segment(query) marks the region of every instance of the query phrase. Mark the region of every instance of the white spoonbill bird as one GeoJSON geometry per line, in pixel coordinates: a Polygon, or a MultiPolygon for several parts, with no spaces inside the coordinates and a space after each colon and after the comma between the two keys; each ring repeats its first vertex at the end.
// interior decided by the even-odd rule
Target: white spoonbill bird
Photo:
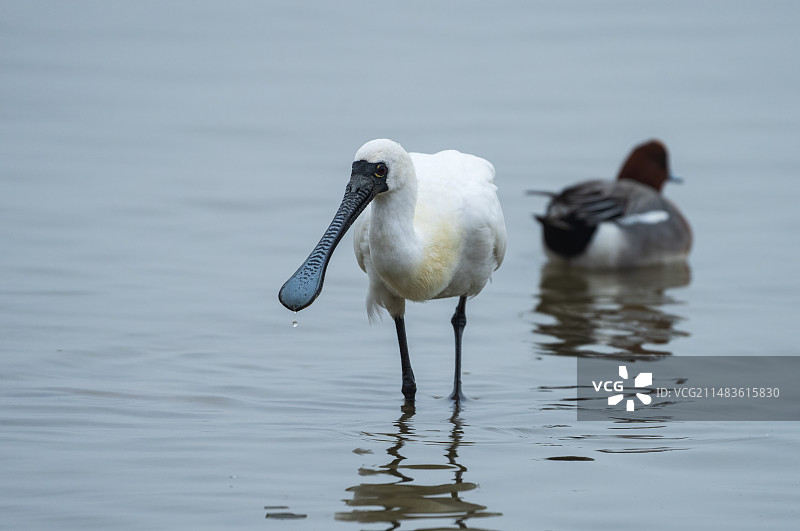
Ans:
{"type": "Polygon", "coordinates": [[[461,400],[461,340],[466,321],[465,307],[467,298],[477,295],[503,261],[506,245],[506,232],[503,215],[493,182],[495,172],[492,164],[482,158],[452,150],[431,154],[408,153],[396,142],[386,139],[377,139],[366,143],[356,153],[349,182],[340,206],[325,234],[306,260],[280,290],[279,299],[290,310],[297,311],[310,305],[321,292],[326,268],[331,255],[347,229],[358,218],[354,228],[354,245],[357,261],[369,278],[367,308],[371,319],[384,307],[394,320],[399,344],[402,372],[402,392],[407,400],[414,400],[416,386],[407,346],[404,318],[406,300],[421,302],[433,299],[455,297],[459,300],[451,322],[455,333],[455,378],[451,399],[461,400]]]}

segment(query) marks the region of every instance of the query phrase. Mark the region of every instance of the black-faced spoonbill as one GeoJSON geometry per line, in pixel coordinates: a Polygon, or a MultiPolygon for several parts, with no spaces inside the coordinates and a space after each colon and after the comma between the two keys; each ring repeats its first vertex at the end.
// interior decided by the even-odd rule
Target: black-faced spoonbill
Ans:
{"type": "Polygon", "coordinates": [[[621,168],[616,180],[589,180],[569,187],[558,193],[532,191],[528,193],[551,196],[545,215],[535,217],[542,224],[544,248],[551,261],[589,269],[613,269],[662,264],[685,260],[691,248],[692,233],[688,222],[675,205],[660,193],[667,180],[680,180],[670,174],[666,145],[659,141],[651,140],[635,147],[621,168]]]}
{"type": "Polygon", "coordinates": [[[398,143],[385,139],[369,141],[358,150],[341,204],[330,225],[310,255],[280,290],[279,299],[290,310],[297,311],[309,306],[321,292],[327,264],[337,244],[354,221],[354,247],[358,263],[369,277],[367,308],[371,319],[384,307],[394,320],[400,349],[402,373],[402,392],[407,400],[414,400],[416,386],[408,351],[404,321],[405,300],[424,301],[440,298],[459,297],[458,303],[451,322],[455,333],[455,372],[452,399],[461,400],[461,340],[466,321],[465,307],[467,299],[479,293],[503,260],[506,246],[506,232],[503,215],[493,182],[495,168],[485,159],[451,150],[432,154],[408,153],[398,143]],[[370,208],[360,216],[371,201],[370,208]]]}

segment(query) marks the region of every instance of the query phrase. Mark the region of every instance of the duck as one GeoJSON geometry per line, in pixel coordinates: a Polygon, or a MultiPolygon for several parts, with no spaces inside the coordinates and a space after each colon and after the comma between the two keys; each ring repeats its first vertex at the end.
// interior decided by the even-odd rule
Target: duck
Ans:
{"type": "Polygon", "coordinates": [[[661,140],[652,139],[635,146],[619,170],[616,180],[588,180],[568,187],[557,193],[530,189],[529,194],[542,195],[550,198],[544,214],[533,216],[541,224],[543,246],[549,262],[588,269],[622,269],[686,261],[692,248],[693,236],[689,222],[676,205],[661,193],[667,181],[682,182],[671,174],[667,147],[661,140]]]}

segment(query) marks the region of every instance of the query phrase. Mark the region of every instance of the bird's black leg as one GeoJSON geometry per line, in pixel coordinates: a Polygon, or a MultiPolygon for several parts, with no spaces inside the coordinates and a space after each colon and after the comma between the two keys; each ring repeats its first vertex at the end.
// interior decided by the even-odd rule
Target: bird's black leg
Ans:
{"type": "Polygon", "coordinates": [[[454,329],[455,337],[455,365],[454,386],[453,391],[450,397],[452,400],[459,401],[464,398],[461,389],[461,348],[463,331],[466,325],[466,313],[465,315],[466,296],[461,296],[455,312],[451,320],[454,329]]]}
{"type": "Polygon", "coordinates": [[[414,375],[410,362],[405,329],[403,316],[394,318],[395,322],[401,358],[402,378],[402,392],[406,400],[413,402],[415,398],[416,386],[414,375]]]}

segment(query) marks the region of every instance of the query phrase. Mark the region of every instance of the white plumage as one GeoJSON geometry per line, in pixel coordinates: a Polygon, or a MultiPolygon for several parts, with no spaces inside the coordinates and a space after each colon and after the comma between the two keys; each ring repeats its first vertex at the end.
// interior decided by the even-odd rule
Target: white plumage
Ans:
{"type": "Polygon", "coordinates": [[[404,315],[405,299],[417,301],[460,296],[472,297],[480,292],[492,274],[502,263],[506,246],[506,233],[503,216],[493,180],[495,173],[493,165],[482,158],[452,150],[432,154],[408,153],[398,144],[389,140],[374,140],[364,145],[356,154],[356,159],[370,162],[385,161],[389,169],[387,181],[390,190],[377,196],[354,225],[354,248],[359,265],[368,274],[370,282],[367,303],[370,316],[374,318],[379,308],[385,308],[393,318],[404,315]]]}

